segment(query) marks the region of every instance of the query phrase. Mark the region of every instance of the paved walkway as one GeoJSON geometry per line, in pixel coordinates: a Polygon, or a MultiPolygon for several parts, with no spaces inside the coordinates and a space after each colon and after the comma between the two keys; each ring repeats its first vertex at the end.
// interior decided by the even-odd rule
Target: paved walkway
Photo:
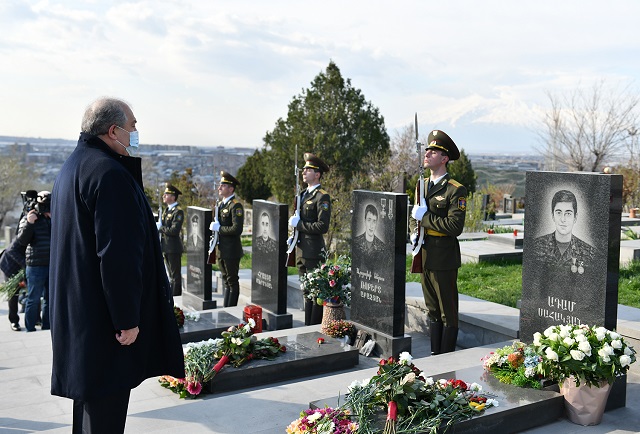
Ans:
{"type": "MultiPolygon", "coordinates": [[[[331,397],[344,392],[353,380],[367,378],[375,374],[377,359],[360,356],[360,364],[354,370],[338,372],[334,374],[306,378],[301,380],[216,395],[206,395],[196,400],[179,400],[175,394],[159,386],[156,379],[148,379],[132,392],[126,429],[127,434],[162,433],[284,433],[287,425],[298,416],[300,411],[307,408],[310,401],[331,397]]],[[[72,408],[71,400],[50,396],[51,350],[50,332],[40,330],[31,333],[11,331],[7,319],[6,302],[2,301],[0,315],[5,323],[0,329],[0,432],[9,434],[43,432],[50,433],[71,433],[72,408]]],[[[602,424],[596,427],[581,427],[564,420],[527,432],[536,433],[636,433],[640,426],[640,368],[637,363],[630,374],[627,395],[627,407],[606,413],[602,424]]],[[[436,357],[428,357],[429,341],[425,334],[411,333],[415,364],[428,373],[434,374],[467,367],[478,362],[490,349],[474,348],[436,357]]],[[[290,311],[294,317],[294,328],[299,332],[318,330],[320,326],[302,327],[302,311],[290,311]]],[[[241,307],[230,308],[230,313],[241,316],[241,307]]],[[[105,372],[106,377],[117,374],[105,372]]]]}

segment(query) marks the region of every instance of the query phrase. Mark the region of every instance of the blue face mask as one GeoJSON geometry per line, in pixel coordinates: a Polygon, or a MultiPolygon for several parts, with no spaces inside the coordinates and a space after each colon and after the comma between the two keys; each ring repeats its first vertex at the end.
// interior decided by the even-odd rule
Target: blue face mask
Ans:
{"type": "MultiPolygon", "coordinates": [[[[129,133],[129,146],[132,148],[137,149],[139,146],[139,135],[137,130],[129,132],[123,128],[116,125],[116,127],[120,129],[129,133]]],[[[132,153],[125,145],[118,141],[118,143],[122,145],[130,156],[132,153]]]]}

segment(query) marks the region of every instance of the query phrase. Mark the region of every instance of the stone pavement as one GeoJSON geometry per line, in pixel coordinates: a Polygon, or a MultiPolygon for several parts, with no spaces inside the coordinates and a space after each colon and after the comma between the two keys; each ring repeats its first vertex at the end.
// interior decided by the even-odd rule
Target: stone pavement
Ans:
{"type": "MultiPolygon", "coordinates": [[[[375,374],[377,359],[360,356],[360,364],[352,370],[337,372],[332,375],[310,377],[288,383],[281,383],[234,392],[203,396],[195,400],[180,400],[176,395],[160,386],[155,378],[146,380],[132,392],[126,429],[127,434],[188,432],[193,433],[284,433],[287,425],[298,416],[300,411],[308,407],[309,402],[344,394],[348,385],[354,380],[361,380],[375,374]]],[[[50,396],[51,350],[50,332],[37,330],[31,333],[11,331],[8,320],[6,302],[1,301],[0,316],[6,324],[0,327],[0,432],[9,434],[43,432],[50,433],[71,433],[71,400],[50,396]]],[[[528,431],[532,433],[637,433],[640,426],[640,362],[633,365],[629,377],[627,393],[627,407],[605,413],[602,424],[595,427],[581,427],[562,419],[550,425],[528,431]]],[[[424,333],[407,331],[412,337],[412,351],[416,365],[430,375],[478,365],[480,358],[499,345],[473,348],[435,357],[428,357],[429,339],[424,333]]],[[[303,327],[302,311],[290,309],[294,317],[294,330],[269,332],[274,335],[319,330],[319,326],[303,327]]],[[[242,307],[229,308],[229,312],[241,318],[242,307]]],[[[117,373],[105,372],[104,375],[116,377],[117,373]]]]}

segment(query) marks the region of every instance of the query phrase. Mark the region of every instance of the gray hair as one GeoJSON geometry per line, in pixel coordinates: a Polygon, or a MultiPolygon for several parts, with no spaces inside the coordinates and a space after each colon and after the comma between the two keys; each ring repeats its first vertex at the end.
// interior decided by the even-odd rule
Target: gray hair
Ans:
{"type": "Polygon", "coordinates": [[[82,120],[81,128],[81,132],[93,135],[100,135],[107,134],[111,125],[115,125],[122,126],[126,124],[127,120],[127,115],[125,109],[129,105],[125,102],[118,99],[106,97],[102,97],[95,101],[87,107],[82,120]]]}

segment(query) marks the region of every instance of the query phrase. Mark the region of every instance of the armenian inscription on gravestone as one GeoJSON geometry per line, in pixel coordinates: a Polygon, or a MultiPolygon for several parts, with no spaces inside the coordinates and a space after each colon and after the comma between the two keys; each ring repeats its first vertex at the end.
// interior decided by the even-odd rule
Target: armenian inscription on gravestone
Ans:
{"type": "MultiPolygon", "coordinates": [[[[277,315],[287,314],[287,279],[286,256],[287,223],[288,205],[260,200],[253,200],[253,216],[252,271],[252,285],[251,298],[252,302],[277,315]]],[[[280,325],[270,324],[271,318],[267,315],[268,329],[276,329],[287,328],[280,325]]]]}
{"type": "Polygon", "coordinates": [[[520,315],[520,339],[531,343],[534,332],[542,332],[550,326],[560,324],[582,324],[602,326],[611,329],[616,328],[621,215],[622,207],[622,176],[589,173],[526,172],[526,210],[524,248],[523,253],[522,297],[520,315]]]}
{"type": "Polygon", "coordinates": [[[207,264],[209,243],[210,235],[209,226],[212,220],[212,210],[200,207],[190,206],[187,209],[187,237],[185,245],[187,256],[187,279],[186,294],[183,294],[183,303],[198,310],[208,309],[216,307],[216,302],[212,300],[212,274],[211,265],[207,264]]]}
{"type": "Polygon", "coordinates": [[[351,281],[352,286],[351,319],[360,324],[371,328],[393,337],[404,336],[405,301],[407,210],[407,194],[385,193],[357,190],[353,194],[352,241],[352,258],[351,281]]]}

